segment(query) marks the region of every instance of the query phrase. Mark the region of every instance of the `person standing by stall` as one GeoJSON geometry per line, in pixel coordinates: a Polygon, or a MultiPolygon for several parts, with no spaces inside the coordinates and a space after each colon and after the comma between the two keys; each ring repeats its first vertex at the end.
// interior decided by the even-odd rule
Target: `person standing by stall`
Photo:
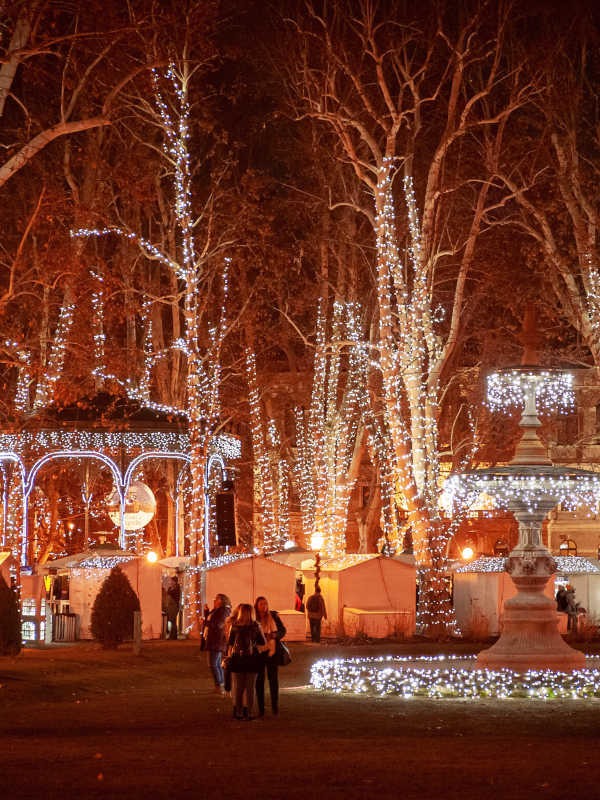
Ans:
{"type": "Polygon", "coordinates": [[[314,593],[310,595],[306,602],[306,609],[309,620],[311,636],[312,642],[320,643],[321,627],[322,619],[327,619],[326,609],[324,600],[321,594],[320,586],[316,584],[314,593]]]}
{"type": "Polygon", "coordinates": [[[168,639],[173,640],[177,640],[178,636],[178,617],[180,608],[181,596],[181,588],[176,574],[170,578],[167,590],[166,607],[168,634],[168,639]]]}
{"type": "Polygon", "coordinates": [[[204,605],[204,625],[203,630],[204,646],[208,654],[208,663],[214,679],[215,691],[220,694],[225,694],[224,682],[225,678],[222,663],[223,655],[226,649],[226,642],[225,623],[231,612],[231,602],[225,594],[220,593],[215,596],[212,611],[208,605],[204,605]]]}

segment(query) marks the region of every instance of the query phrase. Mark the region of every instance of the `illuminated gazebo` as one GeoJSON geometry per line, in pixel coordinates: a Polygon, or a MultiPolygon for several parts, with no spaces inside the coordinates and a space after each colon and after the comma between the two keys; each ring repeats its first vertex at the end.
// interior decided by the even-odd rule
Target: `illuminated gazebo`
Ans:
{"type": "MultiPolygon", "coordinates": [[[[119,545],[125,547],[125,517],[128,493],[136,471],[143,463],[152,460],[173,460],[179,464],[173,489],[176,498],[175,529],[176,555],[180,555],[180,516],[178,507],[181,486],[189,471],[190,445],[186,418],[165,411],[144,407],[129,398],[102,393],[67,407],[45,409],[43,415],[28,416],[20,430],[0,432],[0,472],[2,479],[2,546],[19,553],[21,566],[30,564],[30,498],[40,471],[48,463],[65,459],[100,463],[110,471],[118,503],[119,517],[119,545]],[[19,490],[14,498],[10,488],[15,482],[19,490]]],[[[221,432],[212,439],[205,477],[205,503],[210,504],[209,481],[215,469],[219,471],[221,479],[225,479],[228,462],[241,456],[241,442],[236,436],[221,432]]],[[[205,516],[204,549],[207,558],[209,550],[209,513],[205,516]]],[[[84,506],[91,500],[84,481],[82,495],[84,506]]]]}

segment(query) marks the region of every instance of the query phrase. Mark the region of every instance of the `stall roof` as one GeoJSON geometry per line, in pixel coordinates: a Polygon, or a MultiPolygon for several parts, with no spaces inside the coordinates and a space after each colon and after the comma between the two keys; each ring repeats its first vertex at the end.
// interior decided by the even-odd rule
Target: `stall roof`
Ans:
{"type": "Polygon", "coordinates": [[[76,567],[80,568],[97,569],[111,569],[115,566],[141,557],[120,549],[93,549],[50,561],[46,562],[43,567],[44,571],[68,569],[76,567]]]}

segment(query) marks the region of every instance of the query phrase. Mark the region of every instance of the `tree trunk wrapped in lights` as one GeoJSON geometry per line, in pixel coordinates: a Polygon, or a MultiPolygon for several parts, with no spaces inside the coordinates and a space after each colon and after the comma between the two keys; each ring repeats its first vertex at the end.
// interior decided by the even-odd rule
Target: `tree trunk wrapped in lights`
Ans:
{"type": "Polygon", "coordinates": [[[446,545],[449,533],[438,509],[439,455],[437,449],[440,385],[457,357],[466,325],[465,290],[487,208],[503,199],[491,195],[507,120],[530,98],[533,88],[512,65],[505,43],[511,24],[509,5],[499,4],[492,9],[474,2],[473,13],[461,18],[453,3],[441,3],[435,15],[417,6],[392,13],[387,5],[345,1],[325,6],[308,0],[292,22],[285,44],[289,62],[288,81],[294,90],[293,105],[298,119],[309,117],[326,125],[333,134],[335,157],[347,163],[373,205],[359,202],[347,179],[337,206],[349,206],[370,219],[375,236],[377,306],[379,315],[379,358],[372,360],[381,377],[385,417],[383,430],[390,434],[394,500],[408,510],[420,577],[419,628],[432,636],[445,636],[455,622],[444,583],[446,545]],[[421,223],[412,186],[418,155],[421,223]],[[400,227],[395,221],[396,202],[403,202],[408,212],[400,227]],[[404,178],[402,201],[394,195],[395,177],[404,178]],[[439,296],[445,296],[446,319],[436,310],[439,296]],[[438,294],[440,284],[446,284],[443,295],[438,294]]]}
{"type": "Polygon", "coordinates": [[[273,420],[265,421],[259,394],[256,366],[256,356],[249,345],[246,349],[246,368],[248,380],[252,441],[254,460],[254,495],[255,511],[257,515],[262,547],[265,553],[275,552],[281,549],[289,537],[289,467],[286,460],[280,457],[281,443],[278,431],[273,420]]]}
{"type": "MultiPolygon", "coordinates": [[[[196,243],[195,218],[192,207],[192,180],[189,152],[190,124],[189,83],[192,72],[188,61],[184,56],[180,70],[172,63],[162,76],[153,69],[154,96],[157,120],[164,135],[163,149],[165,157],[172,170],[174,191],[172,212],[179,234],[177,253],[168,253],[135,232],[114,226],[97,229],[80,229],[72,232],[75,237],[90,237],[115,234],[137,244],[144,255],[168,268],[184,286],[183,301],[184,337],[171,344],[185,354],[187,363],[186,396],[186,409],[171,408],[149,401],[152,330],[150,326],[150,307],[144,305],[147,327],[144,350],[144,373],[139,388],[124,384],[129,396],[153,407],[186,414],[189,421],[191,490],[190,539],[191,553],[197,564],[204,557],[204,485],[211,439],[219,421],[219,390],[221,379],[221,350],[227,330],[225,309],[227,300],[229,259],[223,259],[221,302],[217,304],[216,321],[209,320],[208,288],[213,277],[210,272],[211,254],[208,241],[201,250],[196,243]],[[168,104],[163,94],[162,85],[167,86],[173,96],[168,104]]],[[[192,635],[197,635],[201,609],[200,602],[199,575],[196,569],[189,596],[185,598],[188,608],[192,635]]]]}
{"type": "Polygon", "coordinates": [[[317,319],[317,336],[311,402],[308,411],[298,407],[296,413],[297,458],[294,467],[299,494],[303,530],[307,540],[326,557],[333,558],[345,553],[348,506],[357,475],[362,434],[360,419],[360,394],[362,389],[358,337],[357,308],[352,304],[334,303],[331,325],[331,336],[327,336],[326,298],[321,297],[317,319]],[[349,345],[346,368],[341,372],[344,344],[349,345]]]}

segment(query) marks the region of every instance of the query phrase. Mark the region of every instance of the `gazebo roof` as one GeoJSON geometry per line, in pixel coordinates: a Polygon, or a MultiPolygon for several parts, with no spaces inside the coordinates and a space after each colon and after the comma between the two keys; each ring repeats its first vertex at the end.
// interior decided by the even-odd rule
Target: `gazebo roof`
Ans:
{"type": "MultiPolygon", "coordinates": [[[[126,396],[101,392],[95,395],[87,396],[66,405],[54,404],[26,417],[21,425],[0,432],[0,452],[16,454],[27,461],[32,461],[44,454],[61,451],[89,451],[101,453],[120,453],[129,457],[140,452],[155,452],[186,455],[190,449],[187,418],[182,414],[148,407],[126,396]]],[[[212,450],[221,453],[225,459],[237,459],[241,453],[240,438],[228,433],[219,433],[213,437],[212,450]]]]}
{"type": "Polygon", "coordinates": [[[86,396],[66,405],[56,403],[28,416],[23,425],[23,429],[57,428],[69,430],[85,429],[130,430],[143,431],[160,430],[187,431],[188,423],[184,414],[150,408],[122,394],[116,395],[105,391],[86,396]]]}

